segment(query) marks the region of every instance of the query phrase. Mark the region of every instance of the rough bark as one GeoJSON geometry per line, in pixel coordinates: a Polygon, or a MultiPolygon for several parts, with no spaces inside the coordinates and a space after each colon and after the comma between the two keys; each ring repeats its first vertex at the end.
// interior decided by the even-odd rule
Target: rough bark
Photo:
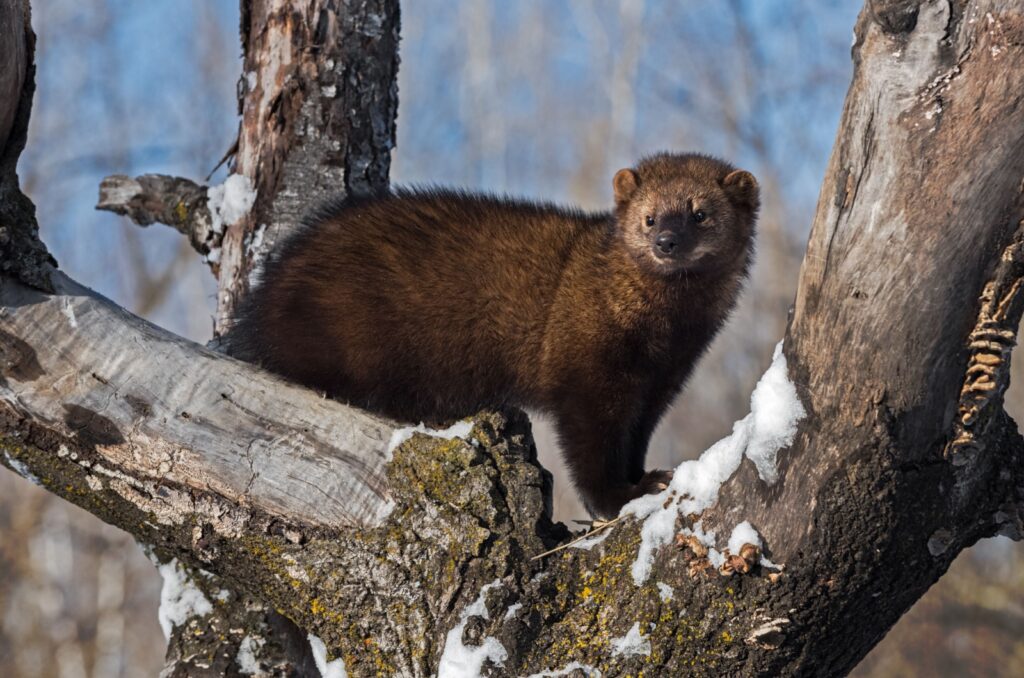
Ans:
{"type": "Polygon", "coordinates": [[[5,5],[0,13],[0,103],[0,143],[0,148],[4,148],[18,110],[18,104],[28,69],[29,54],[31,47],[26,35],[27,15],[23,4],[15,4],[5,5]]]}
{"type": "Polygon", "coordinates": [[[761,487],[744,468],[723,492],[719,517],[705,520],[712,527],[728,524],[727,515],[745,515],[765,537],[774,559],[787,563],[787,575],[826,594],[806,600],[792,619],[801,647],[781,648],[788,665],[829,674],[850,668],[943,572],[962,549],[997,531],[1020,538],[1021,447],[1015,424],[1002,412],[1002,395],[1008,383],[1009,358],[1021,317],[1021,242],[1024,226],[1024,16],[1015,2],[871,2],[857,23],[853,53],[855,72],[819,201],[786,341],[788,361],[812,413],[795,445],[782,455],[784,480],[772,488],[761,487]],[[832,623],[821,623],[826,610],[832,623]]]}
{"type": "Polygon", "coordinates": [[[30,13],[27,0],[11,0],[0,4],[0,274],[17,278],[41,289],[50,290],[50,276],[56,264],[39,239],[34,205],[21,192],[16,171],[16,164],[25,143],[35,83],[34,49],[35,37],[29,22],[30,13]]]}
{"type": "Polygon", "coordinates": [[[345,191],[368,192],[387,187],[391,150],[394,146],[397,91],[399,0],[254,0],[242,2],[241,38],[245,56],[239,87],[239,108],[242,118],[233,170],[251,179],[259,196],[248,218],[227,227],[220,259],[217,332],[222,332],[237,300],[248,291],[251,273],[258,270],[263,257],[296,226],[315,204],[345,191]]]}
{"type": "MultiPolygon", "coordinates": [[[[806,410],[795,444],[780,453],[780,480],[769,487],[745,461],[702,522],[722,536],[745,518],[765,537],[767,554],[786,569],[780,575],[740,558],[718,573],[692,547],[659,549],[651,578],[637,586],[632,576],[642,525],[627,517],[597,543],[536,558],[569,535],[549,520],[550,479],[538,465],[525,417],[516,413],[477,415],[461,438],[416,435],[388,455],[394,424],[324,399],[150,326],[57,274],[49,294],[6,277],[0,295],[0,462],[151,544],[156,556],[206,570],[231,589],[229,601],[198,623],[245,629],[266,639],[265,671],[293,671],[308,659],[288,654],[288,639],[316,633],[354,676],[436,674],[444,649],[461,643],[492,655],[483,672],[502,677],[589,666],[605,675],[841,675],[850,669],[966,546],[987,535],[1022,535],[1024,444],[1002,406],[1014,336],[1020,320],[1024,227],[1024,14],[1012,1],[918,2],[869,0],[856,27],[855,72],[819,204],[784,349],[806,410]],[[614,646],[635,625],[651,646],[648,654],[615,653],[614,646]],[[273,630],[271,608],[289,620],[273,630]]],[[[367,190],[384,185],[394,123],[397,4],[296,2],[243,4],[243,120],[236,167],[259,188],[254,211],[225,231],[220,279],[224,313],[245,290],[251,270],[310,202],[326,190],[367,190]],[[250,246],[265,223],[262,248],[250,246]]],[[[227,668],[242,639],[231,632],[193,641],[182,631],[173,636],[169,673],[227,668]]]]}

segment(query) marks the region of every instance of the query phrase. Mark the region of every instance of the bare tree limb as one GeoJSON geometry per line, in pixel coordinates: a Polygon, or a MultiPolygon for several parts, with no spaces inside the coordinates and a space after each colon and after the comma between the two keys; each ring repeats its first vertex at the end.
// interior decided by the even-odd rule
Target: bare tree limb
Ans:
{"type": "Polygon", "coordinates": [[[208,205],[207,188],[187,179],[156,174],[146,174],[133,179],[124,175],[115,175],[105,178],[100,185],[99,197],[96,209],[108,211],[128,217],[137,224],[144,226],[159,222],[173,227],[188,238],[193,248],[201,254],[208,255],[211,250],[220,247],[223,231],[215,231],[208,205]]]}
{"type": "Polygon", "coordinates": [[[47,296],[12,282],[4,284],[0,297],[6,315],[0,340],[8,422],[13,423],[29,412],[61,441],[82,447],[80,481],[92,486],[108,486],[139,508],[153,513],[161,524],[182,525],[199,506],[209,514],[212,529],[237,534],[242,523],[280,521],[297,531],[291,539],[299,541],[304,530],[376,523],[389,504],[384,475],[386,445],[396,425],[351,409],[219,354],[213,353],[151,326],[58,274],[54,278],[57,295],[47,296]],[[142,487],[119,474],[161,480],[157,485],[142,487]]]}

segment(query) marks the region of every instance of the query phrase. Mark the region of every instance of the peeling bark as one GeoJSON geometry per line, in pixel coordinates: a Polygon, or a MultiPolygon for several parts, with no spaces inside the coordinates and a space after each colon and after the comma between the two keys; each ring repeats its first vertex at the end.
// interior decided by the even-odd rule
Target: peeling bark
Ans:
{"type": "MultiPolygon", "coordinates": [[[[966,547],[985,536],[1024,533],[1024,442],[1002,407],[1015,333],[1021,318],[1021,239],[1024,232],[1024,14],[1013,2],[868,2],[856,25],[855,74],[823,187],[784,347],[791,374],[808,413],[791,448],[780,451],[780,481],[768,486],[745,460],[703,516],[678,517],[679,528],[697,518],[722,538],[745,519],[765,538],[765,553],[785,570],[768,569],[747,549],[714,569],[702,544],[682,539],[657,551],[652,576],[638,585],[631,574],[644,524],[628,517],[585,542],[544,555],[571,535],[550,519],[550,476],[538,465],[527,419],[519,413],[479,413],[463,438],[417,434],[389,453],[396,424],[323,399],[244,364],[168,335],[57,274],[50,295],[5,277],[0,293],[0,463],[137,536],[163,562],[175,557],[192,569],[198,586],[229,588],[226,604],[176,630],[169,653],[168,675],[228,672],[246,634],[263,634],[265,671],[303,670],[305,633],[316,634],[353,675],[433,676],[457,646],[479,655],[484,675],[509,676],[593,668],[603,675],[841,675],[848,671],[966,547]]],[[[255,2],[243,4],[243,121],[235,167],[259,188],[255,209],[225,232],[220,280],[223,314],[246,289],[250,273],[311,202],[329,190],[374,190],[386,185],[387,157],[393,138],[398,14],[395,2],[255,2]],[[250,246],[264,224],[264,246],[250,246]]],[[[172,202],[129,206],[157,216],[172,202]]]]}
{"type": "Polygon", "coordinates": [[[325,199],[350,192],[370,192],[387,187],[391,150],[394,146],[397,91],[399,0],[355,0],[343,3],[332,0],[254,0],[242,3],[242,42],[245,55],[239,90],[239,108],[242,118],[233,170],[251,178],[259,196],[249,217],[227,228],[221,261],[216,332],[223,332],[236,302],[248,291],[251,276],[268,252],[301,222],[310,209],[325,199]],[[260,247],[251,246],[259,233],[260,247]]]}

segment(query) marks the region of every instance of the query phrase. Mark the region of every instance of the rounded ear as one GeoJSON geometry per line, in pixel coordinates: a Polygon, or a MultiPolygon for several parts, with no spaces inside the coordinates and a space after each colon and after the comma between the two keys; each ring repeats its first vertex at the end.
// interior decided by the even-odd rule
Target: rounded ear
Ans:
{"type": "Polygon", "coordinates": [[[751,173],[743,170],[737,170],[728,174],[722,181],[722,185],[729,198],[735,203],[754,208],[759,205],[759,184],[751,173]]]}
{"type": "Polygon", "coordinates": [[[615,200],[617,204],[622,204],[628,202],[634,194],[640,183],[638,174],[632,169],[626,168],[618,171],[614,176],[613,181],[613,185],[615,200]]]}

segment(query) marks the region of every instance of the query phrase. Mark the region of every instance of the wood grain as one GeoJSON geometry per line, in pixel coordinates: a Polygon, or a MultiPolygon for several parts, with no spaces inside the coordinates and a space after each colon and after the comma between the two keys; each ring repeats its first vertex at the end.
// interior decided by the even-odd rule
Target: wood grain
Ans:
{"type": "MultiPolygon", "coordinates": [[[[3,371],[0,399],[6,408],[24,418],[46,423],[52,433],[91,449],[96,481],[108,483],[96,466],[127,475],[141,483],[166,481],[181,487],[214,494],[243,508],[312,527],[331,528],[376,525],[390,506],[383,469],[394,424],[321,397],[315,393],[170,334],[126,312],[96,294],[58,274],[58,295],[48,296],[7,280],[0,289],[3,371]]],[[[154,496],[145,496],[146,508],[171,521],[184,521],[189,509],[154,496]]]]}

